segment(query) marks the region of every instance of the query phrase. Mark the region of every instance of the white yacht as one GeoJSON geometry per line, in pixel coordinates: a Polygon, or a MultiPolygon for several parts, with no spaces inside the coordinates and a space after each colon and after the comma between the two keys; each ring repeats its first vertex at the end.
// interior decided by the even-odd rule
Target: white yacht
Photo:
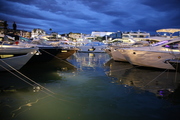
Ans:
{"type": "Polygon", "coordinates": [[[78,52],[82,52],[95,53],[99,53],[104,52],[102,53],[106,52],[104,50],[107,46],[107,45],[101,42],[95,41],[94,42],[90,42],[84,45],[77,47],[79,48],[78,52]]]}
{"type": "Polygon", "coordinates": [[[164,40],[168,40],[170,38],[160,37],[148,37],[150,38],[145,38],[140,41],[138,41],[128,45],[129,46],[122,46],[121,44],[116,46],[111,46],[110,49],[112,58],[116,61],[120,61],[127,62],[127,61],[121,53],[122,48],[138,47],[143,47],[151,45],[151,44],[159,42],[164,40]]]}
{"type": "Polygon", "coordinates": [[[0,45],[0,71],[17,70],[21,69],[34,55],[37,52],[38,48],[34,47],[22,47],[14,45],[0,45]]]}
{"type": "Polygon", "coordinates": [[[152,67],[164,69],[173,69],[174,71],[174,67],[173,67],[168,63],[164,61],[167,59],[179,58],[180,56],[180,37],[178,38],[176,38],[162,41],[151,45],[152,46],[145,47],[129,48],[125,48],[120,51],[121,53],[125,58],[128,62],[134,65],[149,67],[152,67]]]}
{"type": "Polygon", "coordinates": [[[121,53],[122,49],[120,48],[129,47],[139,47],[148,46],[155,43],[165,40],[175,39],[173,38],[178,36],[172,36],[175,32],[179,32],[180,30],[180,29],[160,29],[155,31],[158,33],[161,33],[159,32],[165,33],[166,36],[162,35],[164,36],[157,36],[149,37],[145,38],[147,37],[142,38],[139,40],[133,38],[133,42],[134,40],[135,42],[130,44],[126,46],[122,46],[121,44],[117,46],[113,46],[109,48],[111,49],[108,51],[111,55],[114,60],[117,61],[124,61],[128,62],[127,61],[121,53]],[[169,36],[166,35],[168,34],[169,36]]]}
{"type": "Polygon", "coordinates": [[[150,33],[146,33],[148,32],[138,30],[138,31],[122,32],[122,39],[127,39],[128,41],[130,35],[132,37],[136,40],[142,40],[140,39],[150,37],[150,33]]]}
{"type": "Polygon", "coordinates": [[[51,41],[50,40],[42,39],[30,40],[26,38],[19,36],[19,39],[17,45],[20,46],[21,46],[38,47],[40,52],[40,54],[32,57],[32,59],[28,62],[46,62],[51,60],[56,57],[57,58],[63,60],[67,59],[69,57],[75,53],[78,49],[76,47],[67,45],[67,46],[63,44],[63,45],[58,43],[60,43],[58,40],[57,44],[53,44],[55,43],[51,41]],[[52,42],[52,44],[50,43],[52,42]]]}

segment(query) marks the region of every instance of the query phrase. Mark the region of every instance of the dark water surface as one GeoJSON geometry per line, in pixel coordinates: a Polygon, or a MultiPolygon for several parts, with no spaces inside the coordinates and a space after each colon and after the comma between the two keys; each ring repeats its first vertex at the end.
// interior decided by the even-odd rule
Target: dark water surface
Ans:
{"type": "Polygon", "coordinates": [[[44,63],[31,63],[24,66],[20,71],[22,74],[15,72],[11,73],[7,72],[0,72],[0,116],[1,120],[171,120],[179,120],[180,116],[180,92],[179,88],[180,78],[180,74],[173,71],[168,71],[156,69],[133,66],[128,63],[119,62],[115,62],[105,53],[97,53],[93,54],[89,53],[77,53],[65,61],[54,59],[52,61],[44,63]],[[41,90],[35,88],[41,85],[41,90]]]}

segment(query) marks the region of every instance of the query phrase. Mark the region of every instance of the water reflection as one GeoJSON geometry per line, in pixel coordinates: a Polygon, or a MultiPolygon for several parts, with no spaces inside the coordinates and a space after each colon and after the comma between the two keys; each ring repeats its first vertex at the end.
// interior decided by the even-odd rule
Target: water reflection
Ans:
{"type": "MultiPolygon", "coordinates": [[[[6,91],[0,92],[0,118],[3,120],[45,120],[49,119],[58,120],[72,119],[77,120],[109,120],[113,119],[132,120],[153,120],[175,119],[179,113],[179,100],[176,99],[177,105],[172,105],[172,103],[164,99],[157,98],[156,94],[157,90],[166,89],[174,90],[177,86],[176,82],[167,80],[174,80],[172,72],[165,72],[163,75],[157,76],[164,71],[148,69],[141,69],[133,66],[127,63],[114,62],[110,59],[108,54],[102,53],[96,53],[92,54],[84,53],[78,53],[72,56],[65,62],[55,59],[46,63],[28,64],[19,71],[44,87],[43,89],[36,86],[35,90],[39,90],[34,92],[32,87],[10,74],[6,72],[0,74],[2,88],[8,86],[15,89],[14,93],[6,91]],[[162,82],[164,81],[168,83],[168,84],[162,82]]],[[[174,92],[177,96],[178,91],[176,90],[174,92]]],[[[171,94],[174,99],[175,94],[171,94]]]]}
{"type": "Polygon", "coordinates": [[[103,66],[103,62],[104,63],[109,60],[109,55],[105,53],[78,53],[74,56],[75,58],[75,62],[79,63],[78,64],[78,67],[82,69],[85,68],[93,68],[101,66],[103,66]]]}
{"type": "Polygon", "coordinates": [[[117,78],[112,81],[125,87],[130,86],[134,88],[137,92],[141,92],[138,90],[148,91],[153,93],[157,95],[155,96],[162,97],[166,97],[170,94],[174,92],[174,90],[178,87],[180,80],[180,79],[177,79],[177,75],[179,75],[179,73],[177,73],[174,71],[163,70],[159,69],[149,68],[134,66],[128,63],[120,62],[116,62],[112,60],[110,60],[104,65],[109,66],[110,70],[107,73],[107,75],[113,78],[117,78]]]}
{"type": "Polygon", "coordinates": [[[30,109],[33,105],[38,103],[41,100],[43,100],[49,97],[54,97],[54,90],[53,92],[51,88],[49,90],[48,85],[49,83],[53,83],[57,81],[61,81],[64,80],[64,77],[66,73],[72,76],[72,74],[76,72],[77,70],[76,66],[65,60],[54,59],[48,62],[36,63],[29,63],[24,66],[20,71],[14,71],[11,73],[7,71],[8,72],[0,72],[0,80],[1,78],[0,85],[0,95],[1,93],[0,100],[0,114],[1,112],[0,118],[4,120],[12,119],[17,117],[30,109]]]}
{"type": "Polygon", "coordinates": [[[32,81],[45,84],[46,83],[53,82],[57,80],[62,80],[63,76],[63,73],[68,72],[68,73],[72,73],[76,71],[77,70],[76,66],[65,60],[54,59],[48,62],[36,63],[30,63],[26,64],[23,68],[16,72],[16,71],[11,72],[11,73],[7,71],[8,72],[0,72],[0,79],[1,77],[0,85],[1,83],[0,89],[5,90],[3,91],[8,91],[8,89],[19,88],[23,88],[28,87],[30,86],[26,83],[35,84],[32,81]]]}
{"type": "Polygon", "coordinates": [[[54,59],[48,62],[42,63],[44,62],[40,63],[31,63],[24,66],[20,71],[21,72],[26,75],[31,77],[36,80],[40,82],[51,82],[55,80],[61,80],[62,76],[57,73],[62,72],[73,72],[77,70],[76,66],[75,66],[66,60],[62,60],[55,58],[54,59]],[[32,74],[33,73],[35,74],[32,74]]]}

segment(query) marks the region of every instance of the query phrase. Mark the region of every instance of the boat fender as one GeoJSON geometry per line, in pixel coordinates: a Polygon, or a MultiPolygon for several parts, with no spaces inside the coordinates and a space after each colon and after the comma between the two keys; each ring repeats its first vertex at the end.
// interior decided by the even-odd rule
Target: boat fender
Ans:
{"type": "Polygon", "coordinates": [[[97,48],[92,47],[93,51],[97,48]]]}
{"type": "Polygon", "coordinates": [[[19,43],[19,41],[15,41],[15,45],[18,45],[19,43]]]}

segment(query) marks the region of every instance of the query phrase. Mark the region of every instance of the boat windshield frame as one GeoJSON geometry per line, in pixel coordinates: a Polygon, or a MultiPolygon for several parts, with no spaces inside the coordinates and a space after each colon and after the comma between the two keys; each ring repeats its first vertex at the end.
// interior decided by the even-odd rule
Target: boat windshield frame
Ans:
{"type": "Polygon", "coordinates": [[[151,45],[152,46],[158,46],[163,45],[170,42],[171,41],[173,40],[164,40],[159,42],[158,42],[151,45]]]}

